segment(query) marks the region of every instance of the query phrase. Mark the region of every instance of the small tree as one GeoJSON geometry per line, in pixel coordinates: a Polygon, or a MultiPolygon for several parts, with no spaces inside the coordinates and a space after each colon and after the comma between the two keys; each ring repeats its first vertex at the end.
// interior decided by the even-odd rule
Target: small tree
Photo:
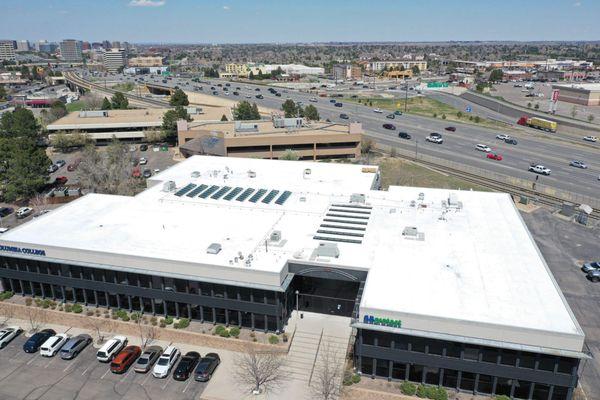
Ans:
{"type": "Polygon", "coordinates": [[[111,101],[112,110],[113,109],[128,109],[129,105],[129,103],[127,97],[121,92],[117,92],[112,96],[111,101]]]}
{"type": "Polygon", "coordinates": [[[343,362],[335,348],[331,346],[330,342],[326,342],[321,349],[319,358],[320,364],[318,368],[316,368],[311,387],[311,388],[316,399],[329,400],[337,399],[340,394],[340,386],[342,374],[342,367],[340,364],[343,362]]]}
{"type": "Polygon", "coordinates": [[[192,120],[185,109],[181,106],[177,106],[174,110],[167,110],[163,116],[162,132],[167,140],[175,141],[177,134],[177,121],[181,119],[188,121],[192,120]]]}
{"type": "Polygon", "coordinates": [[[226,115],[224,113],[221,118],[221,121],[228,121],[228,119],[226,115]]]}
{"type": "Polygon", "coordinates": [[[412,72],[415,76],[416,75],[420,74],[420,70],[418,66],[416,65],[412,67],[412,72]]]}
{"type": "Polygon", "coordinates": [[[297,153],[290,149],[286,149],[284,153],[279,159],[282,160],[286,160],[295,161],[299,159],[299,157],[297,153]]]}
{"type": "Polygon", "coordinates": [[[52,121],[54,121],[63,117],[67,114],[67,109],[64,103],[60,101],[56,101],[54,102],[53,102],[50,108],[50,114],[52,121]]]}
{"type": "Polygon", "coordinates": [[[247,386],[251,390],[257,393],[264,391],[273,390],[277,389],[289,377],[284,370],[285,362],[285,358],[276,352],[264,351],[266,352],[258,352],[253,347],[249,346],[244,349],[246,350],[237,356],[236,363],[237,368],[233,372],[235,377],[241,385],[247,386]]]}
{"type": "Polygon", "coordinates": [[[311,104],[304,108],[303,113],[304,118],[305,118],[309,121],[317,121],[321,118],[316,107],[311,104]]]}
{"type": "Polygon", "coordinates": [[[298,117],[299,113],[299,108],[293,100],[289,99],[282,104],[281,108],[284,112],[286,118],[298,117]]]}
{"type": "Polygon", "coordinates": [[[503,77],[503,73],[501,69],[495,69],[491,71],[489,79],[490,82],[497,82],[501,81],[503,77]]]}
{"type": "Polygon", "coordinates": [[[101,105],[101,109],[104,110],[108,110],[112,109],[112,105],[110,101],[105,97],[104,98],[101,105]]]}
{"type": "Polygon", "coordinates": [[[571,113],[572,118],[575,118],[577,115],[577,109],[575,105],[573,105],[571,109],[570,115],[571,113]]]}
{"type": "Polygon", "coordinates": [[[460,119],[464,116],[463,115],[462,111],[458,111],[456,115],[458,116],[456,117],[460,119]]]}
{"type": "Polygon", "coordinates": [[[188,106],[189,104],[188,96],[187,95],[184,91],[180,89],[176,89],[174,93],[172,95],[169,102],[171,106],[177,107],[178,106],[188,106]]]}
{"type": "Polygon", "coordinates": [[[593,114],[589,114],[587,118],[588,122],[592,123],[594,119],[594,115],[593,114]]]}
{"type": "Polygon", "coordinates": [[[260,119],[260,114],[257,107],[256,103],[251,104],[247,101],[240,101],[233,109],[233,120],[256,120],[260,119]]]}
{"type": "Polygon", "coordinates": [[[364,154],[368,154],[372,151],[373,147],[373,141],[370,139],[364,139],[361,143],[361,152],[364,154]]]}
{"type": "Polygon", "coordinates": [[[3,311],[2,316],[0,316],[0,327],[3,327],[7,325],[14,316],[14,310],[12,307],[8,306],[9,307],[5,307],[3,311]]]}
{"type": "Polygon", "coordinates": [[[30,328],[30,332],[34,333],[38,331],[43,326],[47,319],[46,313],[43,309],[36,307],[31,306],[26,309],[27,316],[27,320],[29,324],[30,328]]]}

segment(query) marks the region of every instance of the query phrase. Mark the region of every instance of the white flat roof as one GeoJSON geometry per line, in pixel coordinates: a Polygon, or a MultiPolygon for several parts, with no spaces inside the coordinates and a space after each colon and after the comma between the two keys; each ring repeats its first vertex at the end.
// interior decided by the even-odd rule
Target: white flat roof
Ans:
{"type": "Polygon", "coordinates": [[[148,180],[150,188],[134,197],[89,194],[54,211],[11,230],[0,237],[0,245],[44,250],[47,257],[193,278],[236,282],[242,284],[280,287],[288,275],[288,261],[302,264],[369,271],[360,305],[360,314],[402,320],[402,328],[577,351],[581,351],[583,334],[512,201],[508,194],[402,187],[392,187],[387,191],[371,190],[378,177],[377,167],[349,164],[302,162],[193,156],[148,180]],[[206,198],[174,194],[188,184],[206,186],[201,195],[212,186],[219,186],[206,198]],[[321,243],[337,243],[340,257],[318,256],[316,250],[321,243]],[[207,254],[207,247],[218,242],[222,250],[217,254],[207,254]],[[274,243],[268,239],[273,231],[281,231],[282,240],[274,243]],[[166,181],[174,181],[177,189],[169,192],[162,187],[166,181]],[[357,193],[365,195],[365,204],[351,203],[357,193]],[[260,188],[268,191],[256,202],[250,201],[260,188]],[[283,204],[274,204],[285,191],[292,192],[283,204]],[[406,227],[416,227],[416,236],[402,235],[406,227]],[[262,202],[272,189],[279,191],[269,203],[262,202]],[[236,200],[248,189],[255,189],[242,201],[236,200]],[[225,187],[220,197],[212,199],[225,187]]]}

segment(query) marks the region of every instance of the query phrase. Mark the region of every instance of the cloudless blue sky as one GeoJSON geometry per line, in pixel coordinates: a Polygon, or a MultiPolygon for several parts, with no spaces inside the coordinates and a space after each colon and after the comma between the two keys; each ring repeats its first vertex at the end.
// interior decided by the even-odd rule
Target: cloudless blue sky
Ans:
{"type": "Polygon", "coordinates": [[[92,41],[107,39],[137,42],[224,43],[347,41],[548,40],[600,40],[600,0],[294,0],[133,0],[138,2],[163,4],[158,6],[131,6],[131,0],[0,0],[2,11],[0,18],[0,39],[58,40],[70,38],[92,41]]]}

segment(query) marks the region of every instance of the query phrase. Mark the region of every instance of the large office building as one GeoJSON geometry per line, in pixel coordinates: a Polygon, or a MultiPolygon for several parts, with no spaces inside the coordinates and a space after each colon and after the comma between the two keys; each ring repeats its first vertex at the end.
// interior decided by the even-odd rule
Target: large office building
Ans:
{"type": "Polygon", "coordinates": [[[509,194],[393,186],[381,191],[379,167],[367,165],[194,156],[149,179],[147,189],[134,197],[90,194],[16,228],[0,236],[0,288],[24,294],[172,316],[264,331],[283,331],[294,310],[344,316],[356,331],[353,355],[355,368],[365,376],[443,386],[470,393],[539,400],[569,400],[578,382],[578,372],[585,336],[509,194]]]}
{"type": "Polygon", "coordinates": [[[128,64],[131,67],[162,67],[164,63],[164,58],[161,56],[139,56],[137,57],[133,57],[129,59],[128,64]]]}
{"type": "Polygon", "coordinates": [[[81,41],[71,39],[67,39],[60,42],[60,48],[61,56],[64,61],[82,61],[82,50],[81,41]]]}
{"type": "Polygon", "coordinates": [[[125,67],[126,59],[125,50],[121,48],[113,48],[103,52],[103,63],[104,67],[109,73],[114,73],[125,67]]]}
{"type": "Polygon", "coordinates": [[[178,124],[178,137],[181,154],[187,157],[194,155],[211,155],[258,158],[278,159],[285,155],[288,150],[292,151],[301,159],[310,160],[352,158],[360,157],[362,135],[363,131],[361,123],[342,124],[323,122],[308,122],[301,118],[289,118],[273,117],[271,121],[262,120],[258,121],[243,121],[207,122],[199,121],[188,123],[182,120],[178,124]]]}
{"type": "Polygon", "coordinates": [[[376,72],[380,72],[386,69],[401,69],[410,70],[416,66],[421,72],[427,70],[427,61],[423,60],[385,60],[383,61],[363,61],[359,63],[365,66],[366,71],[376,72]]]}
{"type": "Polygon", "coordinates": [[[20,40],[16,42],[16,51],[19,52],[25,52],[30,51],[31,48],[28,40],[20,40]]]}
{"type": "Polygon", "coordinates": [[[12,40],[0,40],[0,60],[5,61],[14,61],[16,60],[15,49],[15,42],[12,40]]]}

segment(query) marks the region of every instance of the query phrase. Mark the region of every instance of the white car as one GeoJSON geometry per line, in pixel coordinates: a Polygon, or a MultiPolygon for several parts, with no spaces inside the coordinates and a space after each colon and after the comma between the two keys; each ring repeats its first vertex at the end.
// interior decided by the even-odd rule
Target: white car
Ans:
{"type": "Polygon", "coordinates": [[[2,349],[12,340],[22,332],[21,328],[17,326],[11,326],[9,327],[3,328],[0,332],[0,349],[2,349]]]}
{"type": "Polygon", "coordinates": [[[595,136],[586,136],[582,138],[584,139],[583,140],[591,142],[597,142],[598,138],[595,136]]]}
{"type": "Polygon", "coordinates": [[[441,137],[433,136],[427,136],[426,139],[426,141],[438,144],[442,144],[443,143],[443,139],[441,137]]]}
{"type": "Polygon", "coordinates": [[[165,378],[169,373],[172,368],[180,357],[180,353],[179,349],[173,346],[169,346],[159,358],[153,368],[152,375],[157,378],[165,378]]]}
{"type": "Polygon", "coordinates": [[[383,113],[383,111],[381,109],[377,108],[376,107],[373,111],[376,113],[383,113]]]}
{"type": "Polygon", "coordinates": [[[491,152],[491,148],[489,146],[482,144],[478,144],[474,147],[479,151],[482,151],[487,153],[491,152]]]}
{"type": "Polygon", "coordinates": [[[142,165],[146,165],[148,161],[145,157],[141,157],[139,160],[139,164],[142,165]]]}
{"type": "Polygon", "coordinates": [[[245,98],[249,99],[253,97],[250,95],[245,95],[245,98]]]}
{"type": "Polygon", "coordinates": [[[508,135],[504,134],[498,134],[497,136],[496,134],[496,139],[502,140],[506,140],[512,138],[508,135]]]}
{"type": "Polygon", "coordinates": [[[7,227],[0,227],[0,234],[7,232],[10,229],[7,227]]]}
{"type": "Polygon", "coordinates": [[[115,336],[104,344],[96,353],[96,358],[101,362],[108,362],[112,360],[116,354],[117,354],[126,346],[127,342],[127,338],[124,336],[115,336]]]}
{"type": "Polygon", "coordinates": [[[551,174],[551,170],[548,168],[547,168],[540,164],[534,164],[536,165],[531,165],[528,170],[532,172],[544,175],[549,175],[551,174]]]}
{"type": "Polygon", "coordinates": [[[40,348],[40,355],[47,357],[53,357],[68,340],[69,340],[70,336],[64,333],[62,333],[51,337],[44,342],[40,348]]]}
{"type": "Polygon", "coordinates": [[[318,102],[318,99],[313,97],[314,98],[310,98],[309,101],[312,102],[318,102]]]}
{"type": "Polygon", "coordinates": [[[28,216],[33,213],[33,209],[29,207],[22,207],[18,209],[16,213],[16,217],[20,219],[28,216]]]}

